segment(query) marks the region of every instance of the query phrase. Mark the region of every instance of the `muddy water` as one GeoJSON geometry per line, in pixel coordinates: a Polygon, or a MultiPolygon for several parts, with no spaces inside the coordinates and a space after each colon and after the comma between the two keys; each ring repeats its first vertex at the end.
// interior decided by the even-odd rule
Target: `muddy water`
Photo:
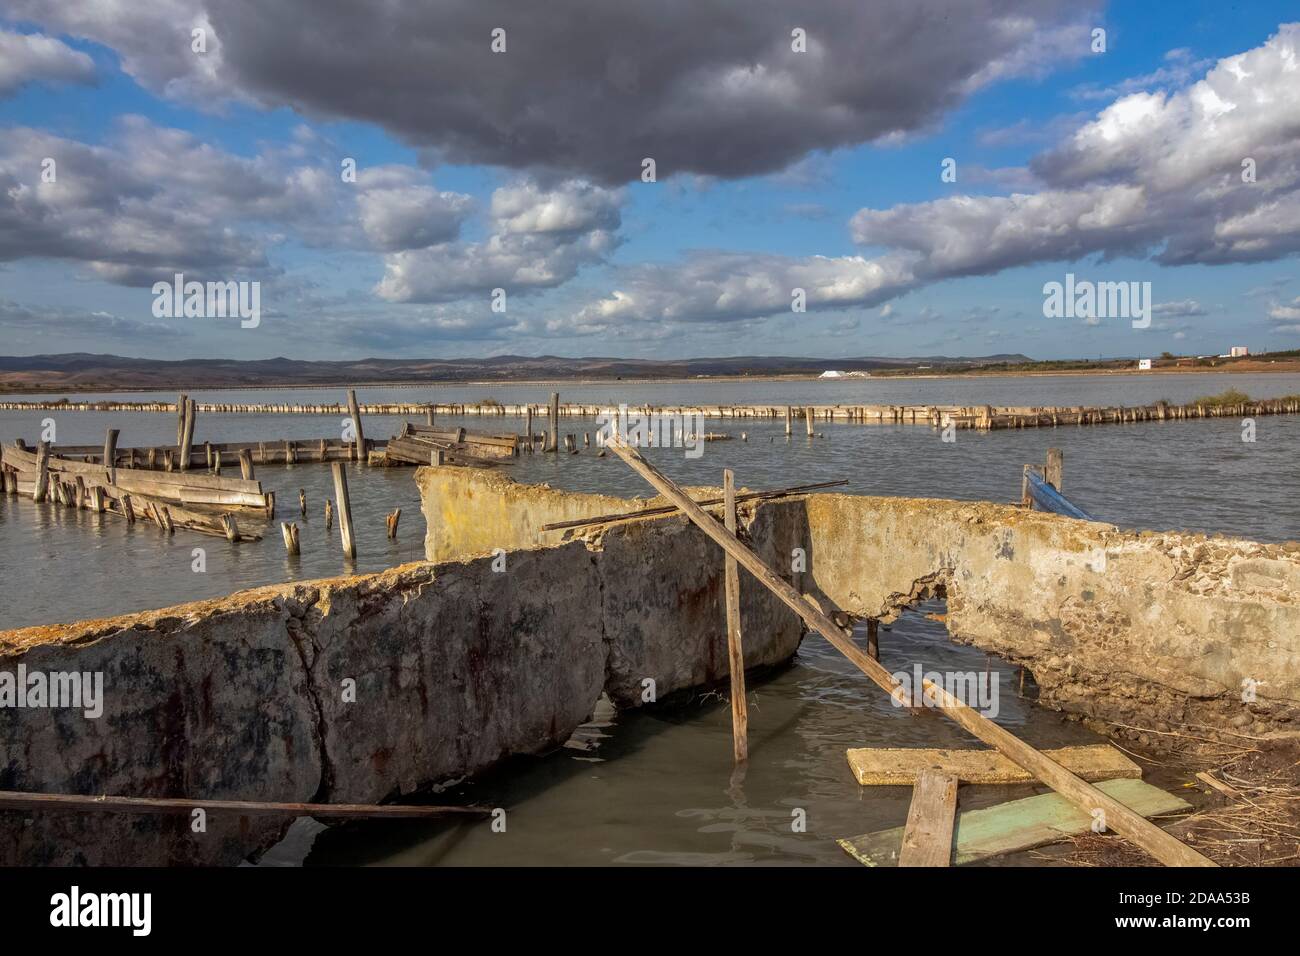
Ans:
{"type": "MultiPolygon", "coordinates": [[[[848,772],[843,749],[852,746],[970,746],[974,742],[943,718],[899,712],[819,638],[810,637],[792,665],[751,686],[751,762],[743,778],[731,778],[728,708],[716,694],[700,693],[635,713],[614,714],[606,708],[561,751],[543,758],[522,758],[438,798],[510,808],[505,835],[479,824],[367,823],[325,830],[303,820],[267,863],[651,864],[848,863],[833,839],[903,823],[909,794],[900,788],[859,789],[848,772]],[[791,830],[795,811],[804,811],[806,832],[791,830]]],[[[691,460],[680,450],[652,450],[649,456],[671,476],[690,484],[718,484],[724,466],[753,489],[847,477],[849,493],[1011,500],[1018,497],[1021,464],[1041,461],[1052,444],[1065,449],[1065,492],[1095,515],[1123,526],[1218,531],[1269,540],[1300,539],[1300,507],[1294,494],[1300,417],[1259,418],[1255,443],[1243,443],[1241,422],[1230,419],[976,433],[960,431],[951,445],[927,427],[817,424],[818,437],[785,439],[782,423],[711,422],[708,428],[733,435],[691,460]]],[[[286,558],[275,527],[262,542],[232,548],[218,540],[182,534],[166,539],[153,527],[0,496],[0,603],[6,628],[165,606],[266,583],[377,569],[422,557],[423,520],[410,469],[349,468],[359,559],[345,561],[335,529],[324,531],[323,502],[332,492],[327,467],[309,464],[289,468],[266,466],[257,477],[277,493],[281,519],[301,522],[302,556],[286,558]],[[404,512],[397,542],[386,540],[382,516],[397,506],[404,512]],[[297,517],[298,488],[307,490],[308,516],[297,517]],[[194,548],[204,548],[206,571],[194,572],[194,548]]],[[[620,402],[948,402],[1007,404],[1136,404],[1164,398],[1179,402],[1231,386],[1261,398],[1300,391],[1300,377],[1279,375],[943,380],[901,382],[637,385],[565,387],[565,399],[620,402]]],[[[998,720],[1041,747],[1092,741],[1092,734],[1020,699],[1018,671],[976,650],[949,644],[942,626],[916,612],[882,635],[882,660],[895,670],[918,663],[940,671],[990,671],[1000,675],[998,720]]],[[[162,444],[175,439],[172,414],[0,413],[0,440],[37,439],[42,418],[54,418],[62,444],[97,443],[108,425],[121,428],[120,446],[162,444]]],[[[617,458],[581,454],[525,457],[505,470],[522,481],[625,495],[652,493],[617,458]]],[[[339,433],[330,416],[200,416],[198,440],[306,438],[339,433]]],[[[544,401],[548,387],[362,389],[361,401],[544,401]]],[[[228,401],[335,401],[339,390],[268,392],[225,392],[228,401]]],[[[965,788],[962,803],[968,808],[1031,792],[1026,788],[965,788]]],[[[504,433],[522,427],[516,420],[469,417],[460,424],[504,433]]],[[[364,422],[368,436],[394,434],[399,420],[374,417],[364,422]]],[[[595,422],[566,418],[563,431],[580,435],[595,422]]]]}

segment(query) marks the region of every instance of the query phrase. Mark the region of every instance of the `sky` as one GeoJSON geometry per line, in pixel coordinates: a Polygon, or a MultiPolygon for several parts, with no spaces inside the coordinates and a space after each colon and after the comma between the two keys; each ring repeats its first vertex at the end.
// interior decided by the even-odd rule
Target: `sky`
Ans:
{"type": "Polygon", "coordinates": [[[0,355],[94,352],[164,359],[196,357],[334,359],[547,355],[670,358],[749,354],[823,357],[1022,354],[1041,359],[1223,353],[1236,344],[1258,351],[1300,348],[1300,17],[1293,2],[979,0],[801,2],[393,0],[380,4],[314,0],[8,0],[0,10],[0,355]],[[1073,281],[1126,284],[1150,313],[1049,315],[1046,286],[1073,281]],[[236,283],[260,305],[255,317],[168,313],[161,307],[178,273],[185,282],[236,283]]]}

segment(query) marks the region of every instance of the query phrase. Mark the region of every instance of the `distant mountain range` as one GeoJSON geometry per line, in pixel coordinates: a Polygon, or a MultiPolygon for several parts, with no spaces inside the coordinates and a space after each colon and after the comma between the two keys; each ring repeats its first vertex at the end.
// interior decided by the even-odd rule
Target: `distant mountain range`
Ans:
{"type": "Polygon", "coordinates": [[[845,371],[906,370],[924,366],[958,368],[1033,361],[1022,354],[973,357],[936,356],[900,358],[869,357],[826,359],[777,356],[750,356],[664,360],[601,357],[511,356],[453,359],[389,359],[369,358],[350,361],[303,361],[279,357],[265,360],[189,359],[171,361],[79,353],[0,358],[0,391],[79,389],[88,390],[270,386],[448,383],[472,381],[511,383],[519,381],[649,379],[799,375],[816,375],[830,369],[845,371]]]}

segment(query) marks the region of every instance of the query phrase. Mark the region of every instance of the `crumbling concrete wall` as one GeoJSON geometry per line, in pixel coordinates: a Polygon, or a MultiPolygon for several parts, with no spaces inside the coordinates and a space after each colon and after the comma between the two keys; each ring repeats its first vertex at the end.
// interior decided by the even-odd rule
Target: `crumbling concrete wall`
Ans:
{"type": "MultiPolygon", "coordinates": [[[[794,547],[806,549],[807,574],[791,576],[802,590],[828,600],[847,612],[888,622],[923,597],[946,596],[949,628],[954,638],[1028,665],[1040,686],[1042,703],[1099,721],[1164,732],[1201,725],[1245,734],[1300,730],[1300,543],[1276,545],[1215,536],[1139,532],[991,503],[820,494],[761,505],[746,521],[749,534],[766,548],[762,556],[781,571],[794,547]]],[[[422,471],[431,553],[540,546],[563,536],[536,531],[542,523],[646,507],[643,502],[519,485],[500,475],[447,468],[422,471]]],[[[770,621],[793,615],[777,606],[770,621]]]]}
{"type": "MultiPolygon", "coordinates": [[[[372,803],[483,769],[510,754],[539,753],[563,743],[590,714],[603,690],[623,707],[710,681],[727,675],[721,555],[679,517],[543,549],[510,551],[502,565],[494,556],[407,565],[382,573],[261,588],[210,601],[97,621],[0,632],[0,672],[102,672],[105,710],[96,720],[72,710],[0,708],[0,790],[220,799],[372,803]]],[[[209,812],[206,833],[193,833],[189,816],[0,811],[0,863],[231,863],[275,843],[287,825],[267,818],[234,819],[209,812]]],[[[801,628],[765,591],[742,590],[742,620],[754,632],[745,649],[747,666],[777,663],[794,655],[801,628]]],[[[770,555],[773,543],[755,539],[755,547],[770,555]]]]}
{"type": "Polygon", "coordinates": [[[1241,539],[1189,534],[1123,531],[1113,526],[985,503],[815,494],[798,503],[776,504],[808,529],[809,572],[815,587],[848,612],[888,620],[918,598],[940,593],[947,595],[949,631],[956,639],[1028,665],[1040,686],[1043,703],[1106,723],[1166,732],[1198,725],[1245,733],[1300,731],[1300,544],[1263,544],[1241,539]]]}

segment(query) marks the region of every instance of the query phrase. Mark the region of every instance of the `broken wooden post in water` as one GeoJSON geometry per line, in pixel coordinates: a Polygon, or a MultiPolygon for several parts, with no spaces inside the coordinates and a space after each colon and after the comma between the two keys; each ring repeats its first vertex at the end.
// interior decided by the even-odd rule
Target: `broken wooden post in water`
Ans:
{"type": "Polygon", "coordinates": [[[299,533],[296,523],[285,522],[281,523],[282,536],[286,550],[289,555],[296,555],[300,554],[299,533]]]}
{"type": "MultiPolygon", "coordinates": [[[[1164,864],[1172,866],[1212,866],[1216,864],[1104,792],[1086,782],[929,680],[923,680],[922,694],[967,731],[992,746],[1090,816],[1100,810],[1107,827],[1125,837],[1164,864]]],[[[621,439],[610,443],[618,455],[689,518],[703,532],[725,550],[833,646],[893,698],[899,693],[899,683],[881,664],[867,656],[827,617],[766,565],[761,558],[715,520],[670,480],[621,439]]]]}
{"type": "Polygon", "coordinates": [[[188,396],[184,393],[179,393],[177,401],[177,437],[176,444],[178,448],[182,445],[184,438],[184,433],[188,404],[188,396]]]}
{"type": "Polygon", "coordinates": [[[1063,453],[1061,448],[1048,448],[1044,473],[1044,477],[1048,484],[1052,485],[1058,492],[1062,492],[1063,464],[1063,453]]]}
{"type": "Polygon", "coordinates": [[[106,433],[103,456],[103,465],[106,471],[109,483],[116,483],[116,449],[119,433],[119,429],[107,428],[106,433]]]}
{"type": "Polygon", "coordinates": [[[228,513],[220,515],[221,524],[225,532],[226,537],[229,542],[234,543],[239,540],[239,532],[235,515],[228,513]]]}
{"type": "Polygon", "coordinates": [[[325,524],[327,532],[332,528],[333,514],[333,507],[331,499],[326,499],[324,512],[325,518],[325,524]]]}
{"type": "Polygon", "coordinates": [[[343,551],[347,557],[354,559],[356,555],[349,495],[345,467],[342,462],[333,462],[332,467],[335,495],[337,502],[343,551]]]}
{"type": "Polygon", "coordinates": [[[305,518],[307,511],[305,489],[300,488],[299,493],[300,514],[305,518]]]}
{"type": "Polygon", "coordinates": [[[251,450],[247,448],[239,450],[239,459],[241,471],[241,478],[244,480],[254,480],[254,468],[251,450]]]}
{"type": "MultiPolygon", "coordinates": [[[[737,563],[734,557],[728,554],[724,558],[726,618],[730,679],[734,761],[737,765],[746,761],[748,756],[747,733],[747,704],[745,684],[745,671],[741,628],[739,579],[737,563]]],[[[725,468],[723,476],[724,500],[724,524],[727,530],[734,535],[737,528],[736,498],[733,471],[725,468]]]]}
{"type": "Polygon", "coordinates": [[[814,411],[812,406],[806,406],[805,411],[806,427],[807,437],[811,438],[814,437],[814,411]]]}
{"type": "Polygon", "coordinates": [[[868,655],[874,660],[879,661],[879,650],[878,639],[879,621],[874,618],[868,618],[867,623],[867,631],[868,635],[867,650],[868,655]]]}
{"type": "Polygon", "coordinates": [[[36,468],[37,472],[36,483],[33,492],[33,501],[39,503],[45,500],[49,482],[49,464],[50,446],[48,441],[41,441],[38,446],[36,468]]]}
{"type": "Polygon", "coordinates": [[[399,508],[386,516],[387,537],[390,539],[396,539],[399,519],[400,521],[401,509],[399,508]]]}
{"type": "Polygon", "coordinates": [[[793,415],[792,406],[787,405],[785,409],[785,436],[792,436],[792,421],[793,415]]]}
{"type": "Polygon", "coordinates": [[[549,411],[549,428],[547,432],[543,448],[543,453],[558,452],[559,395],[556,391],[550,394],[549,411]]]}
{"type": "Polygon", "coordinates": [[[347,389],[347,400],[354,433],[353,460],[365,460],[366,450],[359,407],[354,389],[347,389]]]}
{"type": "Polygon", "coordinates": [[[189,468],[197,411],[196,402],[192,399],[186,399],[186,405],[185,418],[182,431],[182,437],[179,450],[180,456],[179,469],[186,472],[189,468]]]}

